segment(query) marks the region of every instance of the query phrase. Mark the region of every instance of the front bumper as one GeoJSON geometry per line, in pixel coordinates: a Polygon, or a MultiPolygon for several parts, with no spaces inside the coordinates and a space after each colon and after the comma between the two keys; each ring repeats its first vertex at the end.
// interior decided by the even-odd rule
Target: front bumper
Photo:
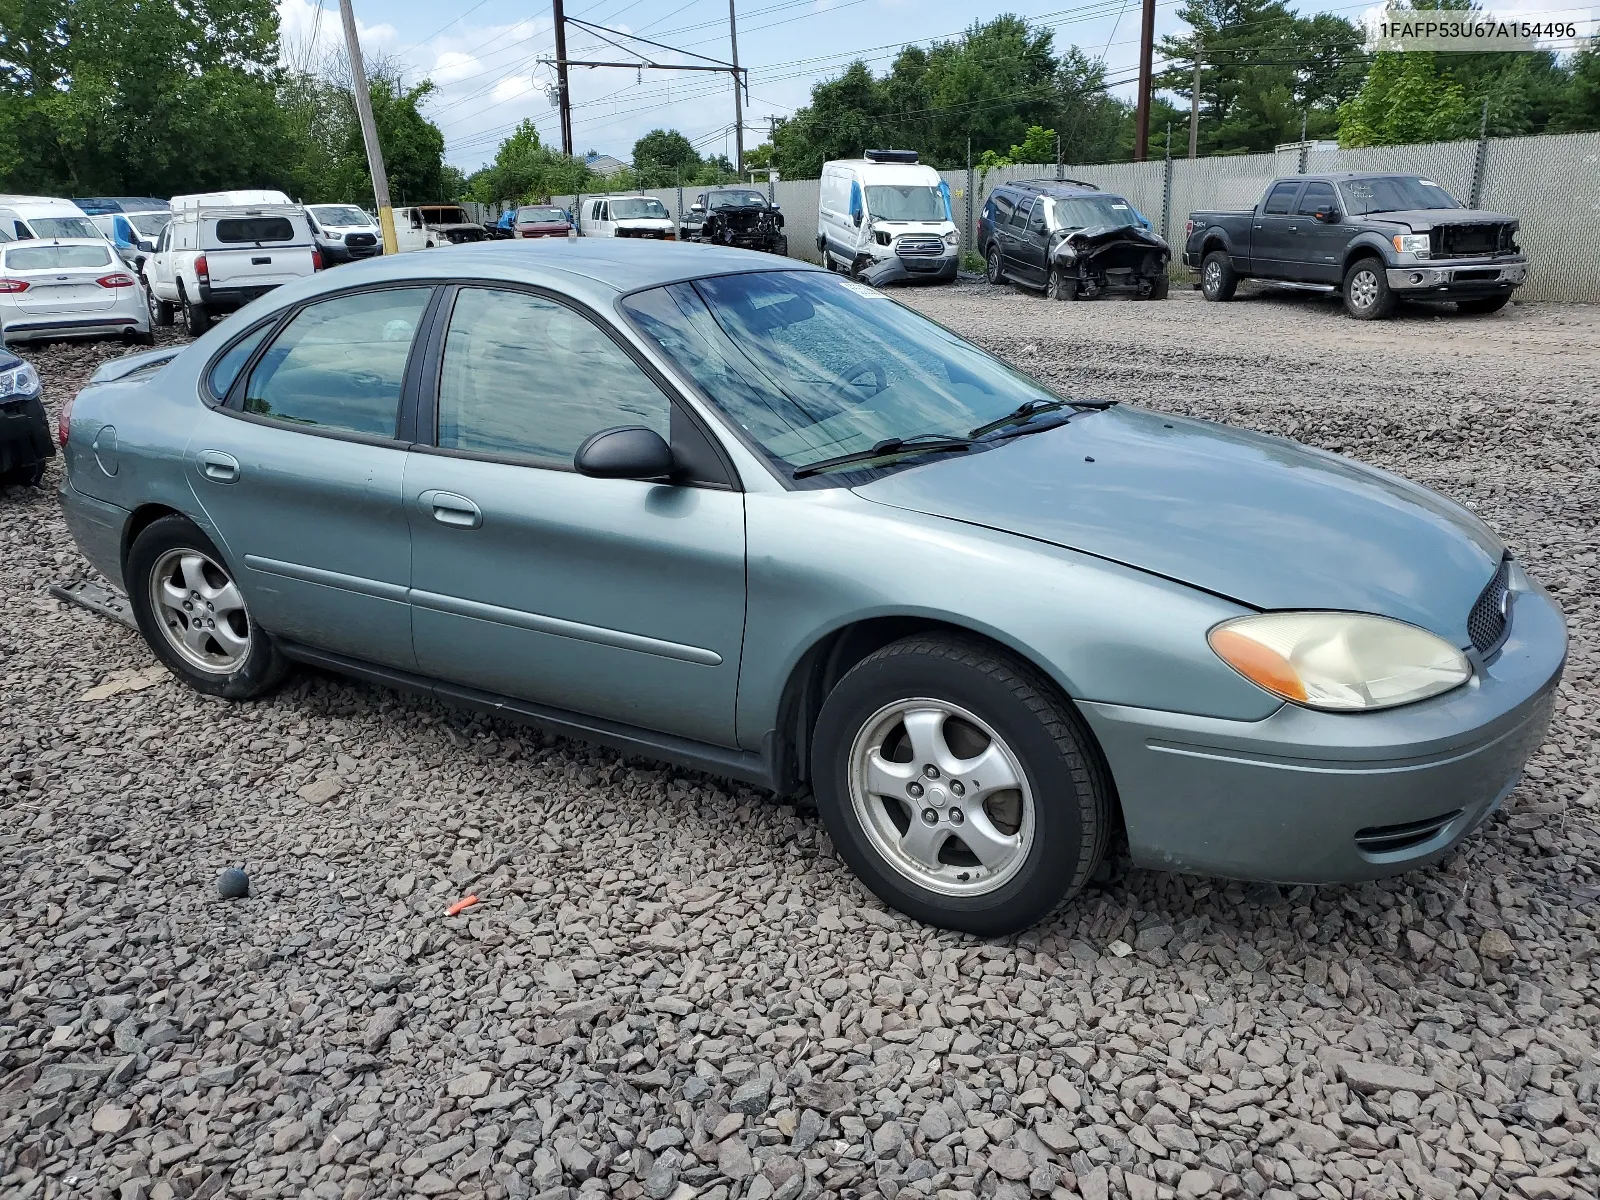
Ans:
{"type": "Polygon", "coordinates": [[[862,278],[874,286],[892,283],[935,282],[950,282],[956,278],[959,266],[959,253],[953,253],[947,256],[933,257],[903,257],[898,255],[867,261],[858,271],[862,278]]]}
{"type": "Polygon", "coordinates": [[[48,418],[39,395],[8,398],[0,402],[0,476],[30,469],[54,456],[55,452],[48,418]]]}
{"type": "Polygon", "coordinates": [[[1474,261],[1450,260],[1428,260],[1409,266],[1387,268],[1386,273],[1390,290],[1412,297],[1432,295],[1442,298],[1478,298],[1510,293],[1527,281],[1528,266],[1524,258],[1474,261]]]}
{"type": "Polygon", "coordinates": [[[1092,703],[1079,706],[1099,740],[1118,788],[1134,863],[1156,869],[1287,883],[1336,883],[1384,877],[1437,861],[1497,807],[1519,779],[1524,764],[1545,736],[1566,653],[1565,622],[1553,599],[1523,579],[1515,593],[1512,629],[1503,649],[1465,685],[1433,700],[1369,714],[1333,714],[1285,705],[1263,721],[1241,722],[1092,703]]]}
{"type": "Polygon", "coordinates": [[[341,242],[318,242],[318,248],[326,264],[331,265],[343,264],[368,258],[382,256],[383,250],[381,242],[369,247],[353,247],[341,242]]]}

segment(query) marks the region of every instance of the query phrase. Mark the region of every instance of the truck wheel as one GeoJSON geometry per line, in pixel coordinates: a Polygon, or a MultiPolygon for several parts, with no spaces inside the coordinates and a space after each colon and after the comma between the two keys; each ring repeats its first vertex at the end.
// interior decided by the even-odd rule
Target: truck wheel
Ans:
{"type": "Polygon", "coordinates": [[[175,312],[175,306],[170,302],[158,299],[153,299],[152,304],[154,324],[163,327],[170,327],[174,324],[175,312]]]}
{"type": "Polygon", "coordinates": [[[1077,281],[1066,278],[1058,266],[1052,266],[1049,273],[1046,291],[1046,296],[1052,299],[1060,301],[1075,301],[1078,297],[1078,286],[1077,281]]]}
{"type": "Polygon", "coordinates": [[[819,810],[841,858],[886,903],[920,921],[985,937],[1002,936],[1030,927],[1083,887],[1105,853],[1113,812],[1112,792],[1092,742],[1070,702],[1033,668],[996,647],[967,637],[922,635],[889,644],[853,667],[826,697],[815,728],[811,772],[819,810]]]}
{"type": "Polygon", "coordinates": [[[1225,301],[1233,299],[1238,283],[1238,276],[1227,253],[1219,250],[1206,254],[1201,270],[1202,293],[1208,301],[1225,301]]]}
{"type": "Polygon", "coordinates": [[[771,252],[776,255],[782,257],[788,257],[788,244],[786,236],[779,236],[773,244],[771,252]]]}
{"type": "Polygon", "coordinates": [[[1151,287],[1146,299],[1154,301],[1167,299],[1169,294],[1170,281],[1167,275],[1163,274],[1152,281],[1151,287]]]}
{"type": "Polygon", "coordinates": [[[1346,312],[1355,319],[1368,320],[1385,319],[1393,315],[1397,301],[1387,283],[1386,270],[1380,259],[1364,258],[1356,261],[1346,273],[1343,285],[1343,295],[1346,312]]]}
{"type": "Polygon", "coordinates": [[[991,244],[986,255],[986,278],[991,285],[999,285],[1007,282],[1007,278],[1003,268],[1002,257],[998,245],[991,244]]]}
{"type": "Polygon", "coordinates": [[[180,297],[183,310],[185,332],[192,338],[198,338],[208,330],[211,324],[211,317],[205,307],[190,300],[186,292],[180,286],[180,297]]]}
{"type": "Polygon", "coordinates": [[[1507,305],[1510,301],[1510,295],[1504,295],[1478,299],[1457,301],[1457,312],[1464,314],[1490,314],[1498,311],[1507,305]]]}

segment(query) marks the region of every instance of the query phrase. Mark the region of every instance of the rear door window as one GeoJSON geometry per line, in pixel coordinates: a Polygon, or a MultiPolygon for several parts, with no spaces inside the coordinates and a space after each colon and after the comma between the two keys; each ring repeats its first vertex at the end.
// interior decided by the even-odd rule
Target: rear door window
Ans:
{"type": "Polygon", "coordinates": [[[1019,201],[1012,215],[1010,224],[1016,229],[1025,229],[1032,209],[1035,205],[1033,200],[1025,198],[1019,201]]]}
{"type": "Polygon", "coordinates": [[[286,217],[254,216],[256,217],[226,218],[218,219],[216,223],[216,238],[219,243],[244,244],[287,241],[293,240],[295,233],[292,222],[286,217]]]}
{"type": "Polygon", "coordinates": [[[1299,182],[1284,182],[1276,185],[1269,195],[1263,211],[1267,215],[1287,215],[1293,212],[1293,204],[1294,196],[1301,186],[1299,182]]]}
{"type": "Polygon", "coordinates": [[[427,287],[381,289],[343,295],[306,306],[292,318],[258,361],[246,385],[243,407],[247,413],[299,426],[389,437],[396,436],[402,381],[416,331],[432,290],[427,287]]]}

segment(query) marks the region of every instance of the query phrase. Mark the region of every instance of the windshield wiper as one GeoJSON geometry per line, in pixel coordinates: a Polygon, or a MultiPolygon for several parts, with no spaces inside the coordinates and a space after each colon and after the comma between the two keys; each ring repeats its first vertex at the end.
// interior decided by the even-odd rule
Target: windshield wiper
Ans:
{"type": "Polygon", "coordinates": [[[917,454],[965,451],[971,448],[973,441],[970,437],[953,437],[935,434],[923,434],[904,438],[893,437],[881,440],[868,449],[821,460],[800,467],[793,471],[793,478],[801,478],[839,467],[917,454]]]}
{"type": "Polygon", "coordinates": [[[1106,400],[1054,400],[1034,399],[1025,402],[1004,416],[979,426],[969,432],[968,437],[976,439],[1010,426],[1026,424],[1038,415],[1066,408],[1084,410],[1103,411],[1117,402],[1106,400]]]}

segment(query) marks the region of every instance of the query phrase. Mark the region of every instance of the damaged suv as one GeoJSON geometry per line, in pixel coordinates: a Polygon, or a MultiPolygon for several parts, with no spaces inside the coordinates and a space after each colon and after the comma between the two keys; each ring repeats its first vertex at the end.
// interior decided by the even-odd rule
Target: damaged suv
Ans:
{"type": "Polygon", "coordinates": [[[1170,248],[1125,198],[1076,180],[1023,180],[998,186],[985,204],[977,228],[977,243],[986,263],[986,276],[992,285],[1011,281],[1043,289],[1046,296],[1060,300],[1088,299],[1119,292],[1138,299],[1160,300],[1168,297],[1170,248]]]}
{"type": "Polygon", "coordinates": [[[788,248],[783,215],[760,190],[746,187],[722,187],[708,190],[696,197],[680,228],[680,239],[751,249],[786,256],[788,248]]]}

